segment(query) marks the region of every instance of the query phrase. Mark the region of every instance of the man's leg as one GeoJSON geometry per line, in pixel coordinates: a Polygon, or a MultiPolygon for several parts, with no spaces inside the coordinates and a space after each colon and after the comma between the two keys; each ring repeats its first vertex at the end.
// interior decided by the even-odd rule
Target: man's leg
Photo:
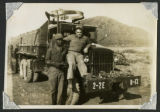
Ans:
{"type": "Polygon", "coordinates": [[[86,64],[85,64],[83,59],[84,59],[82,54],[78,53],[76,56],[76,59],[78,66],[79,71],[81,75],[81,77],[85,77],[83,76],[87,75],[87,69],[86,64]]]}
{"type": "Polygon", "coordinates": [[[79,93],[77,92],[73,92],[72,100],[70,105],[76,105],[78,103],[79,99],[79,93]]]}
{"type": "Polygon", "coordinates": [[[68,87],[67,88],[67,98],[66,105],[69,105],[71,103],[73,94],[72,87],[73,89],[73,83],[74,73],[73,75],[75,68],[76,70],[75,56],[73,52],[69,52],[67,55],[67,61],[69,65],[68,71],[67,74],[68,87]]]}
{"type": "Polygon", "coordinates": [[[75,80],[74,78],[73,85],[73,94],[72,92],[73,96],[72,94],[72,100],[70,104],[70,105],[74,105],[78,103],[80,94],[80,88],[79,83],[76,78],[75,80]]]}
{"type": "Polygon", "coordinates": [[[57,83],[57,73],[55,69],[53,71],[52,68],[49,68],[49,73],[48,71],[49,75],[49,78],[50,90],[51,95],[52,99],[52,104],[55,105],[56,105],[57,98],[56,97],[57,83]]]}
{"type": "Polygon", "coordinates": [[[64,85],[64,73],[62,71],[59,75],[58,73],[58,87],[57,100],[57,105],[62,105],[62,103],[63,97],[62,99],[63,94],[62,96],[64,85]]]}
{"type": "Polygon", "coordinates": [[[73,86],[72,82],[72,81],[74,77],[74,72],[76,68],[75,57],[74,52],[69,52],[67,55],[67,61],[69,65],[68,71],[67,74],[68,85],[67,90],[68,95],[71,96],[72,92],[72,87],[73,89],[72,84],[73,86]]]}
{"type": "Polygon", "coordinates": [[[70,105],[73,97],[73,93],[72,88],[71,89],[69,85],[67,88],[67,99],[65,104],[68,105],[70,105]]]}
{"type": "Polygon", "coordinates": [[[74,105],[78,103],[79,99],[80,92],[80,88],[79,84],[76,79],[73,79],[72,82],[72,88],[67,88],[71,90],[72,91],[68,91],[71,93],[68,93],[68,97],[66,103],[66,105],[74,105]]]}
{"type": "Polygon", "coordinates": [[[69,66],[67,74],[67,79],[69,79],[69,80],[74,78],[74,74],[73,73],[76,68],[75,57],[74,53],[73,52],[69,52],[67,55],[67,61],[69,66]]]}

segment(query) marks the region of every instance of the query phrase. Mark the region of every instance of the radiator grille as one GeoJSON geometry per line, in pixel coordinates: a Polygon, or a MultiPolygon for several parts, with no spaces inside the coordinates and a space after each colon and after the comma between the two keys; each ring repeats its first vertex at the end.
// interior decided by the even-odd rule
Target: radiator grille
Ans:
{"type": "Polygon", "coordinates": [[[90,60],[91,58],[90,64],[90,68],[91,72],[95,75],[99,75],[97,74],[101,71],[106,71],[104,72],[109,73],[113,68],[113,53],[111,52],[103,51],[99,51],[95,50],[94,52],[94,50],[89,53],[90,60]]]}

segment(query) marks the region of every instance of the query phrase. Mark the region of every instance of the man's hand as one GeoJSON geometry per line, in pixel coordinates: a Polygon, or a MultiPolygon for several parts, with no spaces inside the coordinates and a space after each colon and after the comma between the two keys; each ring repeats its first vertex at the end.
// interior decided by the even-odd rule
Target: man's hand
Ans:
{"type": "Polygon", "coordinates": [[[90,48],[91,44],[88,44],[83,50],[84,53],[88,53],[88,49],[90,48]]]}
{"type": "Polygon", "coordinates": [[[84,48],[83,52],[86,53],[88,53],[88,48],[84,48]]]}

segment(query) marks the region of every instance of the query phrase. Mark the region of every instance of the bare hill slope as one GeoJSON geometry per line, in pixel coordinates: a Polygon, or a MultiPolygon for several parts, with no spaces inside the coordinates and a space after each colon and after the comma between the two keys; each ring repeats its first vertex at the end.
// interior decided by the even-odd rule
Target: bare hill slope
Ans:
{"type": "Polygon", "coordinates": [[[141,47],[149,46],[150,44],[150,38],[148,32],[147,32],[144,30],[139,28],[126,25],[119,22],[113,19],[106,17],[101,16],[97,16],[95,17],[83,20],[82,23],[82,24],[93,25],[97,26],[98,34],[97,40],[99,40],[98,43],[107,46],[118,46],[141,47]]]}

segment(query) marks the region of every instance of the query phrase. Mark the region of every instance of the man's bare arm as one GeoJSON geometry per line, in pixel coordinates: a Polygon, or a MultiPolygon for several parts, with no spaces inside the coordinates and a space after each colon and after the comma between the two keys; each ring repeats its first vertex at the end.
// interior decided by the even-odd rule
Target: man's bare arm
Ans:
{"type": "Polygon", "coordinates": [[[83,50],[84,53],[88,53],[88,49],[90,48],[91,44],[91,42],[87,36],[87,40],[86,44],[87,44],[83,50]]]}
{"type": "Polygon", "coordinates": [[[62,39],[65,41],[71,41],[71,37],[69,36],[65,37],[62,39]]]}
{"type": "Polygon", "coordinates": [[[88,50],[91,45],[92,44],[87,44],[85,48],[83,50],[84,53],[88,53],[88,50]]]}

